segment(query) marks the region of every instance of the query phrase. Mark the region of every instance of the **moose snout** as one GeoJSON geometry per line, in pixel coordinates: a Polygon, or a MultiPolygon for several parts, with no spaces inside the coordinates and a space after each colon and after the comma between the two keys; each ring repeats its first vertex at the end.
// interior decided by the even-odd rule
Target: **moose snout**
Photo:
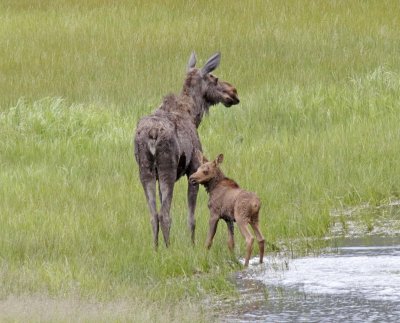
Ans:
{"type": "Polygon", "coordinates": [[[238,95],[233,95],[231,96],[226,96],[224,103],[225,106],[228,107],[232,107],[230,106],[235,105],[239,103],[240,101],[238,97],[236,96],[238,95]]]}
{"type": "Polygon", "coordinates": [[[225,92],[223,96],[223,104],[227,107],[238,104],[240,101],[237,92],[235,88],[231,88],[226,91],[225,92]]]}

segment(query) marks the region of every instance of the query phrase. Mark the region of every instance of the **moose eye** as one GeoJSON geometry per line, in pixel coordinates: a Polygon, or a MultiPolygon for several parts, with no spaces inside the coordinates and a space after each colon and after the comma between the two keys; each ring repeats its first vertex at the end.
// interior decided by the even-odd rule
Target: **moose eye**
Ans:
{"type": "Polygon", "coordinates": [[[216,85],[218,82],[218,78],[215,78],[215,81],[214,81],[216,85]]]}

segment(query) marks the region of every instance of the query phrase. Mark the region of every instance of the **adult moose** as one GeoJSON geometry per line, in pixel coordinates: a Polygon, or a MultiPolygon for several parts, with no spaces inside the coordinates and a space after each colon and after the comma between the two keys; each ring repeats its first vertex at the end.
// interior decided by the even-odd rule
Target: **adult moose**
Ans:
{"type": "Polygon", "coordinates": [[[151,220],[155,249],[158,245],[159,225],[163,234],[165,245],[169,246],[169,236],[171,223],[170,210],[173,196],[174,184],[181,176],[186,175],[188,179],[188,224],[191,231],[191,237],[193,244],[195,239],[195,219],[194,215],[198,191],[198,184],[190,183],[189,178],[197,169],[200,165],[196,155],[197,150],[202,150],[197,130],[205,113],[209,111],[210,106],[220,103],[227,107],[240,103],[235,87],[228,83],[220,80],[210,73],[217,68],[220,62],[220,52],[211,56],[202,68],[196,68],[196,54],[192,53],[188,63],[187,72],[182,91],[179,95],[172,94],[165,97],[162,104],[154,113],[139,120],[134,140],[134,147],[135,157],[139,167],[140,179],[144,190],[151,216],[151,220]],[[156,183],[158,179],[161,208],[157,212],[156,199],[156,183]]]}

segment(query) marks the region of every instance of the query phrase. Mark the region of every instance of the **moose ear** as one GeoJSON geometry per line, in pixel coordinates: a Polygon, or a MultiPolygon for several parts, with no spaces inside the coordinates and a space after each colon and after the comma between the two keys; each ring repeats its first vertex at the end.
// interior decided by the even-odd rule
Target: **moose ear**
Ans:
{"type": "Polygon", "coordinates": [[[216,159],[216,161],[215,159],[217,165],[222,163],[224,158],[224,156],[222,153],[218,155],[216,159]]]}
{"type": "Polygon", "coordinates": [[[211,72],[217,68],[220,62],[221,55],[219,51],[212,56],[210,57],[201,70],[202,75],[205,75],[211,72]]]}
{"type": "Polygon", "coordinates": [[[188,72],[191,68],[194,68],[196,64],[196,56],[195,52],[192,52],[191,56],[190,56],[187,68],[188,72]]]}

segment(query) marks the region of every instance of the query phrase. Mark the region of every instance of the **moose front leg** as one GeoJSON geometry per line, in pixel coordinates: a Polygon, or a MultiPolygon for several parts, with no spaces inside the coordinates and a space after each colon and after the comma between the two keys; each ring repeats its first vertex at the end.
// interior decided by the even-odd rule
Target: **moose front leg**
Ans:
{"type": "Polygon", "coordinates": [[[187,195],[188,201],[188,223],[189,229],[191,233],[191,239],[193,244],[195,244],[195,228],[196,224],[195,217],[195,211],[199,186],[198,184],[191,184],[189,180],[188,183],[188,191],[187,195]]]}

